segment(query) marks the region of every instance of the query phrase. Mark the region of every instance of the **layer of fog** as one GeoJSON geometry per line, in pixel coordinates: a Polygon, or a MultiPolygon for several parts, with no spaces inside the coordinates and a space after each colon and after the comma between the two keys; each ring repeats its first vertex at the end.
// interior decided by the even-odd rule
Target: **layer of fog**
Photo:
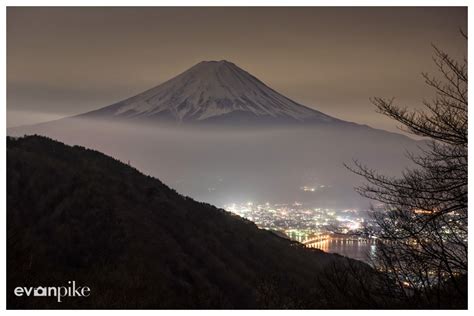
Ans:
{"type": "Polygon", "coordinates": [[[9,135],[37,134],[44,135],[72,145],[79,145],[98,150],[131,165],[146,174],[156,177],[182,194],[219,206],[231,203],[248,202],[292,203],[296,201],[310,204],[315,207],[348,208],[356,207],[367,208],[371,202],[361,198],[354,191],[354,186],[361,184],[363,179],[347,170],[343,164],[356,159],[385,174],[396,175],[410,165],[405,151],[415,152],[419,143],[403,136],[363,127],[319,126],[296,128],[233,129],[194,127],[154,127],[131,124],[66,119],[46,124],[7,130],[9,135]]]}

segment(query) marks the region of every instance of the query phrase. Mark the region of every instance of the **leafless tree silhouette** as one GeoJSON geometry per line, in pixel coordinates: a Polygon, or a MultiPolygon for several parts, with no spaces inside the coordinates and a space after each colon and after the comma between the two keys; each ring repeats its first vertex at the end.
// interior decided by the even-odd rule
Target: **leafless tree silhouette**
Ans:
{"type": "MultiPolygon", "coordinates": [[[[356,189],[361,195],[383,203],[385,210],[373,213],[377,228],[372,233],[379,237],[380,241],[375,262],[376,268],[390,276],[390,282],[398,287],[397,294],[407,299],[431,306],[457,306],[467,304],[468,214],[467,216],[468,126],[468,99],[467,57],[459,62],[437,47],[433,45],[434,53],[433,59],[439,71],[439,78],[423,73],[423,77],[426,83],[435,90],[436,96],[432,101],[423,101],[424,109],[411,111],[406,108],[395,105],[393,99],[375,98],[371,100],[380,113],[388,116],[401,123],[401,129],[409,133],[429,139],[429,145],[418,155],[408,154],[417,167],[405,171],[400,178],[385,176],[357,161],[348,168],[366,179],[366,184],[356,189]]],[[[467,42],[467,36],[461,30],[461,34],[467,42]]]]}

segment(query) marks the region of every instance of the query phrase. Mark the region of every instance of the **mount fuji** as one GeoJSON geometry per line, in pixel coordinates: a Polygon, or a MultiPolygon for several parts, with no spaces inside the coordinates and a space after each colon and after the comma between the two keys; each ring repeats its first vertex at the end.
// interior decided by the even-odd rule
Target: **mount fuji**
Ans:
{"type": "Polygon", "coordinates": [[[159,85],[144,92],[109,106],[77,116],[81,118],[89,118],[155,121],[181,123],[302,123],[308,122],[327,123],[343,122],[342,121],[297,103],[272,89],[255,77],[231,62],[222,61],[204,61],[197,64],[175,77],[159,85]]]}
{"type": "Polygon", "coordinates": [[[97,150],[131,164],[146,174],[158,177],[180,192],[201,201],[221,206],[228,204],[252,201],[283,203],[298,201],[319,207],[340,208],[367,207],[368,202],[354,192],[353,187],[361,184],[361,179],[347,170],[343,165],[355,159],[389,175],[397,175],[410,164],[405,152],[417,153],[423,143],[403,135],[337,119],[293,101],[272,89],[250,74],[229,61],[208,61],[199,63],[168,81],[135,96],[91,112],[44,123],[7,129],[9,136],[43,135],[71,145],[78,145],[97,150]],[[313,193],[301,189],[306,186],[317,188],[313,193]]]}

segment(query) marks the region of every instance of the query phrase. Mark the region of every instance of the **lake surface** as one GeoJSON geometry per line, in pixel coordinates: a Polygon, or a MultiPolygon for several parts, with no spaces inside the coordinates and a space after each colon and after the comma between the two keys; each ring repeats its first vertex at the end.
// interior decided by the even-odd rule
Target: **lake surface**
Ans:
{"type": "Polygon", "coordinates": [[[370,259],[374,257],[376,249],[376,243],[368,241],[356,241],[350,240],[332,239],[328,239],[311,244],[306,246],[312,248],[316,248],[329,253],[337,253],[341,255],[365,262],[370,263],[370,259]]]}

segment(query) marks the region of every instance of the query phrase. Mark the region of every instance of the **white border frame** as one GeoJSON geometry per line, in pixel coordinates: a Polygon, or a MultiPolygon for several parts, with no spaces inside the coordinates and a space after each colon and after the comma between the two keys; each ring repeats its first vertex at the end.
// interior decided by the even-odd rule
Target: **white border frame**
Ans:
{"type": "MultiPolygon", "coordinates": [[[[304,1],[298,0],[240,0],[212,1],[184,0],[180,1],[166,0],[155,1],[151,0],[136,0],[132,1],[120,0],[84,0],[80,1],[68,0],[51,0],[47,1],[41,0],[7,0],[6,5],[2,5],[1,24],[6,25],[6,6],[140,6],[170,6],[175,7],[198,6],[329,6],[441,6],[468,6],[468,0],[417,0],[413,1],[403,0],[395,1],[377,0],[363,0],[359,1],[347,0],[304,1]]],[[[3,148],[0,156],[1,184],[1,205],[2,215],[0,219],[0,313],[6,309],[6,181],[6,68],[7,64],[6,55],[6,27],[1,34],[0,44],[2,48],[1,53],[4,61],[1,65],[4,75],[1,80],[4,84],[0,94],[5,105],[1,113],[2,118],[0,127],[1,133],[0,142],[3,148]]],[[[445,316],[446,311],[441,310],[419,311],[406,310],[383,311],[373,310],[369,311],[359,310],[351,310],[345,311],[333,310],[315,311],[311,310],[299,311],[284,311],[280,310],[274,311],[265,310],[257,311],[241,311],[237,310],[225,311],[218,310],[210,311],[188,311],[176,310],[170,311],[142,310],[138,311],[132,310],[114,310],[113,312],[121,315],[137,313],[175,315],[187,313],[192,313],[196,315],[217,315],[224,312],[236,315],[246,314],[253,315],[258,314],[273,314],[280,315],[284,314],[315,315],[315,313],[323,313],[327,315],[335,315],[341,313],[350,313],[355,316],[362,315],[366,316],[383,314],[399,316],[399,313],[414,315],[420,313],[428,313],[434,316],[439,315],[445,316]]],[[[96,315],[102,312],[97,310],[90,310],[68,311],[63,310],[53,311],[49,310],[35,311],[25,310],[21,311],[7,310],[8,313],[22,315],[35,313],[41,315],[48,315],[52,314],[61,315],[71,315],[85,314],[96,315]]],[[[469,192],[474,186],[474,171],[469,167],[469,192]]],[[[467,314],[467,311],[449,311],[450,314],[467,314]]],[[[472,46],[469,41],[468,46],[468,60],[471,56],[472,46]]],[[[469,158],[473,157],[474,149],[469,146],[469,158]]],[[[469,120],[473,121],[474,114],[469,110],[469,120]]],[[[472,301],[473,293],[472,288],[469,292],[469,301],[472,301]]],[[[468,8],[468,20],[472,12],[471,8],[468,8]]],[[[469,259],[469,269],[474,265],[469,259]]],[[[468,34],[472,31],[469,23],[468,34]]],[[[469,202],[474,195],[469,194],[469,202]]],[[[472,277],[472,272],[469,276],[470,282],[472,277]]],[[[472,242],[472,235],[468,240],[472,242]]],[[[111,311],[102,311],[110,314],[111,311]]],[[[468,159],[470,164],[472,159],[468,159]]]]}

